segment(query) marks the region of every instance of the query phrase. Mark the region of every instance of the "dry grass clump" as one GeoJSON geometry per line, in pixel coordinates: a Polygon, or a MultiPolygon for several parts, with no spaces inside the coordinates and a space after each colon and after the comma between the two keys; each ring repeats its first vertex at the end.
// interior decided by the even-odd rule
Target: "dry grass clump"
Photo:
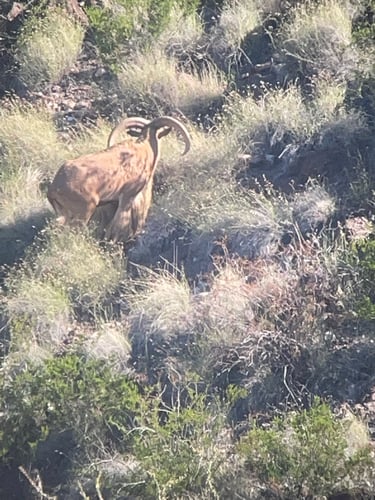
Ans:
{"type": "Polygon", "coordinates": [[[123,65],[118,77],[121,89],[127,99],[131,102],[137,102],[161,113],[169,113],[174,110],[179,110],[188,115],[199,112],[221,96],[225,87],[225,82],[215,69],[208,67],[198,75],[177,70],[177,61],[165,55],[159,48],[143,53],[139,53],[131,60],[123,65]]]}
{"type": "Polygon", "coordinates": [[[191,292],[187,281],[183,276],[179,279],[179,277],[164,270],[159,273],[148,270],[144,279],[137,280],[127,286],[125,293],[130,305],[130,318],[135,328],[151,334],[157,332],[167,336],[185,330],[191,320],[192,309],[191,298],[191,292]]]}
{"type": "Polygon", "coordinates": [[[0,218],[3,224],[13,224],[21,218],[26,218],[30,215],[35,215],[45,210],[47,205],[45,199],[42,195],[40,188],[43,176],[40,170],[29,167],[15,172],[10,175],[6,175],[2,178],[2,182],[0,188],[0,218]]]}
{"type": "Polygon", "coordinates": [[[254,320],[254,311],[252,307],[250,292],[244,273],[234,266],[229,263],[220,269],[219,273],[214,277],[209,291],[195,295],[197,326],[205,332],[205,343],[210,345],[214,344],[218,345],[232,345],[245,337],[248,329],[254,320]]]}
{"type": "Polygon", "coordinates": [[[181,60],[186,58],[189,59],[200,52],[202,40],[204,33],[202,21],[197,14],[186,15],[175,7],[171,12],[169,22],[167,26],[163,30],[155,41],[156,46],[169,57],[174,57],[181,60]]]}
{"type": "Polygon", "coordinates": [[[336,212],[335,200],[322,186],[311,184],[304,192],[298,193],[295,195],[291,205],[293,219],[299,231],[304,235],[305,235],[316,229],[322,229],[331,216],[336,212]]]}
{"type": "Polygon", "coordinates": [[[95,124],[95,126],[90,127],[82,126],[74,133],[66,137],[65,147],[69,152],[69,157],[72,158],[102,150],[107,147],[107,140],[113,127],[110,123],[105,120],[99,118],[95,124]]]}
{"type": "Polygon", "coordinates": [[[259,9],[254,1],[242,0],[226,0],[223,5],[218,25],[230,49],[235,51],[239,49],[244,38],[258,26],[260,22],[259,9]]]}
{"type": "Polygon", "coordinates": [[[47,15],[43,18],[30,18],[27,22],[24,31],[17,41],[16,58],[20,66],[20,76],[27,86],[34,90],[41,89],[44,85],[56,82],[69,70],[76,61],[82,46],[84,34],[84,28],[62,9],[52,8],[47,11],[47,15]]]}
{"type": "Polygon", "coordinates": [[[246,153],[251,153],[256,156],[264,156],[264,151],[282,156],[285,148],[289,149],[294,145],[299,147],[307,142],[317,141],[331,129],[337,130],[337,140],[344,139],[356,132],[363,130],[364,122],[360,114],[355,111],[348,111],[344,103],[346,86],[328,78],[314,81],[314,92],[310,99],[305,99],[298,85],[290,85],[286,90],[278,89],[267,91],[259,101],[251,97],[230,96],[224,109],[223,124],[228,134],[237,139],[240,147],[246,153]]]}
{"type": "Polygon", "coordinates": [[[12,342],[22,334],[26,343],[29,339],[35,339],[41,344],[53,342],[55,347],[68,332],[70,320],[73,316],[73,307],[82,312],[88,308],[96,310],[105,297],[111,293],[118,285],[122,275],[122,258],[119,252],[103,250],[87,233],[48,228],[42,239],[33,244],[20,267],[12,269],[6,280],[7,295],[6,300],[7,314],[11,328],[12,342]]]}
{"type": "Polygon", "coordinates": [[[170,190],[155,201],[156,206],[153,211],[149,221],[149,227],[151,232],[153,223],[153,217],[167,217],[171,223],[176,222],[190,228],[198,235],[210,235],[211,240],[224,239],[232,251],[242,256],[252,258],[269,255],[276,251],[288,220],[291,221],[290,207],[286,198],[269,197],[265,192],[258,193],[254,191],[243,192],[238,190],[233,182],[215,178],[209,178],[202,176],[199,182],[193,177],[191,182],[183,180],[180,184],[173,184],[170,190]]]}
{"type": "Polygon", "coordinates": [[[297,282],[296,273],[289,269],[285,273],[282,267],[270,261],[226,260],[210,277],[208,291],[191,289],[183,273],[178,276],[165,270],[148,271],[144,278],[133,280],[123,292],[130,306],[130,320],[132,324],[132,330],[139,341],[157,333],[164,340],[168,339],[178,341],[179,336],[183,337],[188,333],[194,337],[203,335],[202,340],[205,345],[232,345],[243,340],[259,318],[263,319],[263,311],[269,309],[276,312],[297,282]]]}
{"type": "Polygon", "coordinates": [[[40,250],[37,256],[33,259],[36,275],[48,280],[52,280],[55,284],[60,283],[62,287],[70,293],[73,299],[83,305],[94,306],[99,304],[101,300],[118,286],[122,276],[122,269],[123,263],[120,248],[114,247],[107,250],[102,249],[96,241],[89,235],[88,231],[74,231],[67,228],[49,229],[47,236],[47,242],[44,248],[40,250]]]}
{"type": "Polygon", "coordinates": [[[206,132],[197,127],[193,127],[187,122],[186,126],[191,137],[191,149],[187,155],[181,157],[181,142],[173,135],[168,136],[165,140],[160,161],[158,168],[158,172],[162,178],[166,178],[168,185],[173,185],[180,182],[191,183],[197,188],[202,184],[215,178],[229,180],[231,177],[232,171],[237,161],[237,153],[238,147],[226,133],[228,131],[206,132]]]}
{"type": "Polygon", "coordinates": [[[44,211],[47,205],[45,197],[42,195],[40,187],[42,182],[54,171],[68,154],[59,140],[51,117],[45,109],[25,105],[14,102],[0,110],[0,146],[1,150],[0,163],[1,192],[0,215],[2,223],[14,223],[18,218],[44,211]]]}
{"type": "Polygon", "coordinates": [[[16,278],[9,283],[10,289],[6,300],[11,340],[11,350],[15,352],[23,349],[27,351],[38,347],[45,351],[52,351],[60,349],[63,341],[68,335],[72,310],[72,306],[67,292],[57,285],[34,276],[28,276],[26,274],[22,277],[16,278]]]}
{"type": "Polygon", "coordinates": [[[110,319],[106,321],[99,321],[95,327],[94,331],[90,331],[89,335],[87,335],[88,328],[87,325],[83,325],[85,332],[85,340],[80,348],[88,359],[103,360],[111,363],[111,366],[115,369],[127,372],[130,370],[127,365],[131,351],[131,345],[128,336],[129,327],[125,322],[121,322],[110,319]]]}
{"type": "Polygon", "coordinates": [[[330,0],[326,0],[319,2],[306,2],[298,5],[291,11],[292,15],[289,20],[282,24],[278,42],[281,49],[288,55],[311,68],[309,70],[326,71],[335,76],[346,78],[353,75],[353,71],[357,66],[360,59],[360,52],[353,46],[352,33],[352,22],[355,11],[353,4],[348,1],[330,0]]]}
{"type": "Polygon", "coordinates": [[[12,172],[21,168],[30,166],[36,169],[38,168],[47,173],[53,171],[65,157],[66,153],[62,145],[59,141],[57,132],[55,128],[51,114],[45,109],[41,107],[34,107],[14,101],[7,106],[0,110],[0,142],[2,153],[0,160],[2,171],[12,172]]]}

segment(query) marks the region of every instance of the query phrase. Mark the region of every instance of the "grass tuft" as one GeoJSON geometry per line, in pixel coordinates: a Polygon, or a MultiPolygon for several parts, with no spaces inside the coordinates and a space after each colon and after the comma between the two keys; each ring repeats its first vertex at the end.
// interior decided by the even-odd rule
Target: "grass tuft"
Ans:
{"type": "Polygon", "coordinates": [[[2,153],[0,160],[2,171],[11,172],[24,167],[30,166],[41,169],[42,172],[50,172],[54,170],[65,157],[66,153],[63,147],[59,141],[57,132],[54,125],[51,114],[44,108],[26,105],[17,101],[13,101],[6,107],[0,110],[0,123],[1,135],[0,142],[2,153]]]}
{"type": "Polygon", "coordinates": [[[278,41],[280,47],[289,56],[314,70],[321,72],[326,72],[339,78],[353,77],[353,71],[356,67],[360,58],[360,54],[352,42],[352,22],[355,10],[349,1],[329,0],[319,2],[308,2],[296,5],[289,20],[282,25],[278,41]]]}
{"type": "Polygon", "coordinates": [[[169,23],[163,30],[158,37],[156,41],[156,46],[164,53],[170,57],[174,57],[178,59],[188,58],[188,59],[199,52],[199,46],[203,36],[203,25],[200,17],[196,14],[185,15],[179,9],[175,8],[171,11],[169,23]]]}
{"type": "Polygon", "coordinates": [[[220,97],[225,87],[225,83],[222,77],[210,66],[199,74],[201,75],[179,71],[175,60],[165,55],[159,48],[143,53],[139,53],[130,61],[124,64],[118,76],[121,88],[126,98],[131,102],[136,101],[146,107],[161,113],[169,113],[174,110],[179,110],[188,115],[201,111],[203,107],[206,107],[220,97]]]}
{"type": "Polygon", "coordinates": [[[219,29],[221,29],[229,48],[233,50],[237,50],[239,49],[244,38],[258,26],[260,22],[259,10],[256,5],[255,2],[246,0],[226,0],[224,3],[219,22],[219,29]]]}
{"type": "Polygon", "coordinates": [[[6,280],[7,294],[7,313],[11,327],[12,341],[18,342],[22,335],[25,341],[35,339],[42,344],[50,342],[52,333],[58,331],[61,339],[61,335],[66,335],[69,328],[69,322],[73,317],[73,309],[79,311],[78,316],[89,308],[94,310],[99,308],[102,302],[119,284],[122,274],[122,257],[118,249],[102,250],[87,232],[80,232],[57,228],[47,228],[42,239],[37,240],[29,249],[21,266],[12,269],[6,280]]]}
{"type": "Polygon", "coordinates": [[[180,279],[176,276],[166,271],[162,271],[159,273],[148,271],[145,280],[136,280],[133,287],[130,286],[126,294],[130,304],[131,310],[130,316],[133,323],[142,323],[142,330],[151,333],[158,332],[168,336],[185,329],[188,323],[191,312],[191,292],[188,284],[184,276],[180,279]]]}
{"type": "Polygon", "coordinates": [[[72,66],[76,61],[82,46],[84,34],[84,28],[62,9],[52,8],[47,10],[47,15],[43,18],[36,18],[32,17],[28,20],[21,36],[17,41],[16,58],[20,66],[20,78],[33,90],[40,90],[47,84],[58,82],[61,78],[72,66]]]}
{"type": "Polygon", "coordinates": [[[0,215],[2,223],[13,223],[20,217],[26,217],[45,210],[47,205],[46,200],[41,191],[41,183],[51,176],[60,164],[67,156],[67,151],[60,142],[50,114],[42,108],[28,106],[15,101],[0,111],[0,127],[1,131],[0,146],[2,153],[0,160],[1,197],[0,206],[0,215]]]}

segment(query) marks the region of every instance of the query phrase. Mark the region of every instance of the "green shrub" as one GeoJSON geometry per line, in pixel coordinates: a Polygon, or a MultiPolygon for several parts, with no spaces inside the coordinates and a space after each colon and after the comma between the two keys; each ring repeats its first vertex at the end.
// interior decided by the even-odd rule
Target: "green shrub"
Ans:
{"type": "Polygon", "coordinates": [[[133,420],[141,407],[139,394],[134,384],[126,376],[114,373],[105,363],[97,361],[88,361],[75,355],[66,356],[50,359],[38,365],[31,364],[10,379],[6,379],[0,389],[0,398],[2,410],[0,417],[0,457],[8,459],[14,459],[20,463],[32,460],[37,445],[55,433],[72,429],[75,443],[87,451],[91,444],[96,447],[101,439],[103,448],[106,442],[109,448],[114,441],[119,448],[125,449],[133,439],[130,430],[133,426],[133,420]]]}
{"type": "Polygon", "coordinates": [[[354,41],[358,43],[362,47],[366,50],[369,50],[369,46],[370,47],[374,48],[375,32],[375,25],[371,17],[371,11],[374,16],[375,6],[375,0],[365,0],[361,2],[362,6],[362,10],[361,14],[354,24],[353,29],[353,37],[354,41]]]}
{"type": "Polygon", "coordinates": [[[22,33],[17,41],[16,58],[20,66],[20,76],[27,86],[34,90],[42,89],[45,84],[57,83],[63,75],[67,72],[76,61],[82,46],[85,29],[63,10],[56,8],[51,8],[46,11],[45,17],[32,17],[28,20],[22,33]]]}
{"type": "Polygon", "coordinates": [[[135,39],[142,34],[144,45],[150,37],[158,35],[168,23],[174,6],[177,5],[184,13],[188,14],[193,12],[198,4],[198,0],[161,0],[118,0],[105,7],[88,7],[87,12],[91,28],[92,28],[95,40],[104,61],[112,66],[114,70],[118,69],[119,60],[124,52],[129,52],[131,45],[131,39],[135,39]]]}
{"type": "Polygon", "coordinates": [[[359,446],[351,447],[350,452],[346,434],[345,422],[338,420],[333,414],[327,404],[321,402],[316,398],[311,409],[289,414],[283,418],[276,418],[273,422],[271,428],[266,430],[256,427],[248,432],[241,440],[238,449],[245,459],[246,466],[262,480],[269,484],[276,483],[280,489],[287,498],[299,498],[308,496],[327,495],[334,493],[337,487],[345,486],[346,482],[361,479],[362,467],[371,464],[371,457],[369,445],[360,442],[359,446]]]}
{"type": "Polygon", "coordinates": [[[158,499],[177,498],[195,494],[205,498],[217,498],[216,484],[221,467],[225,459],[225,447],[219,443],[219,435],[224,427],[224,415],[217,402],[211,401],[210,408],[207,407],[206,396],[192,388],[188,391],[190,400],[186,407],[177,406],[169,409],[163,406],[166,417],[166,422],[161,421],[159,411],[152,410],[143,422],[144,428],[135,440],[133,451],[145,476],[145,485],[141,490],[142,498],[158,499]]]}

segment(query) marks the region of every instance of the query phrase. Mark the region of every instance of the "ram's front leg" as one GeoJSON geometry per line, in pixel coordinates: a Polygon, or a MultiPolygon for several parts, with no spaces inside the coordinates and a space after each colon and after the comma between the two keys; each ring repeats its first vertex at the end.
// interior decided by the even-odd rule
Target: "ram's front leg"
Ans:
{"type": "Polygon", "coordinates": [[[146,178],[142,176],[125,186],[119,197],[118,207],[115,214],[106,231],[106,238],[115,241],[121,240],[124,241],[128,240],[132,235],[132,227],[131,223],[132,219],[132,205],[135,199],[145,186],[146,182],[146,178]]]}
{"type": "Polygon", "coordinates": [[[130,208],[122,210],[119,206],[112,220],[105,231],[106,235],[106,239],[111,240],[116,242],[121,241],[125,242],[130,239],[132,235],[131,220],[131,210],[130,208]]]}
{"type": "Polygon", "coordinates": [[[140,233],[144,226],[148,213],[151,204],[152,198],[153,178],[150,178],[147,184],[134,200],[132,205],[131,214],[131,223],[133,235],[140,233]]]}

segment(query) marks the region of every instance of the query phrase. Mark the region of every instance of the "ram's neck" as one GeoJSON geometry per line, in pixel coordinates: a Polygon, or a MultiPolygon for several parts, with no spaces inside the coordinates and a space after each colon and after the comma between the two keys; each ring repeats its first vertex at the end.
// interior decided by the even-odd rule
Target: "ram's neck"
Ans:
{"type": "Polygon", "coordinates": [[[160,150],[159,141],[156,135],[156,129],[150,128],[147,131],[146,141],[147,140],[148,140],[153,154],[153,160],[150,164],[150,176],[153,175],[155,169],[159,159],[160,154],[160,150]]]}

